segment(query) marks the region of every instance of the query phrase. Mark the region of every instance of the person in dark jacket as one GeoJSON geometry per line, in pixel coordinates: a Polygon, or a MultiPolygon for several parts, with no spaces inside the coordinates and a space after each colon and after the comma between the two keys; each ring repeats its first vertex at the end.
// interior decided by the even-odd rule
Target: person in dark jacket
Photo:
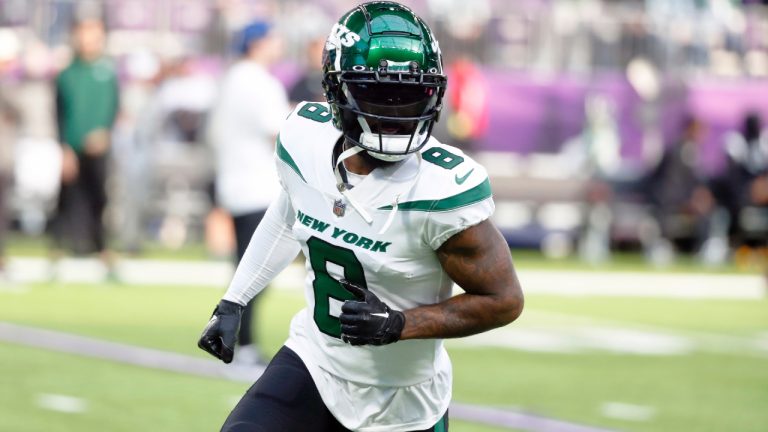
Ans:
{"type": "Polygon", "coordinates": [[[738,132],[733,132],[728,135],[725,143],[728,160],[728,166],[724,180],[727,190],[722,195],[732,217],[732,232],[737,243],[745,240],[749,237],[756,237],[748,235],[750,230],[743,221],[743,214],[745,208],[768,208],[768,133],[763,129],[761,117],[757,112],[751,112],[744,117],[742,129],[738,132]]]}
{"type": "Polygon", "coordinates": [[[707,180],[699,171],[700,154],[705,128],[704,124],[698,119],[689,116],[684,122],[680,138],[667,148],[660,161],[648,180],[648,191],[654,215],[661,231],[661,235],[680,249],[691,252],[699,251],[710,234],[710,225],[714,207],[714,200],[707,180]]]}
{"type": "Polygon", "coordinates": [[[88,18],[78,21],[73,28],[73,41],[75,56],[70,64],[57,76],[55,84],[56,98],[56,114],[59,136],[63,154],[62,185],[59,198],[58,211],[54,224],[54,236],[58,250],[67,249],[76,254],[99,253],[111,273],[112,269],[112,258],[107,249],[104,225],[102,220],[107,201],[106,187],[111,129],[118,111],[118,80],[112,64],[103,54],[105,42],[105,27],[100,20],[88,18]]]}

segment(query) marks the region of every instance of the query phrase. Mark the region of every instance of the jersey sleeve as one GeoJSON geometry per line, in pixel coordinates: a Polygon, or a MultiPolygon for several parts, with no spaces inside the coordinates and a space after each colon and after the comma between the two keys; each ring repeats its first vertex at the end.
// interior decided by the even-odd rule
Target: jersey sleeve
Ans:
{"type": "Polygon", "coordinates": [[[491,186],[486,171],[480,165],[476,165],[474,169],[479,181],[463,190],[454,194],[433,202],[427,214],[424,231],[424,240],[433,250],[437,250],[445,241],[454,235],[489,218],[493,214],[495,206],[492,196],[491,186]]]}
{"type": "Polygon", "coordinates": [[[242,259],[239,264],[232,280],[223,299],[245,305],[267,285],[270,281],[293,261],[300,251],[300,246],[292,233],[291,229],[295,219],[293,209],[286,193],[282,192],[278,198],[269,207],[264,217],[254,233],[242,259]]]}

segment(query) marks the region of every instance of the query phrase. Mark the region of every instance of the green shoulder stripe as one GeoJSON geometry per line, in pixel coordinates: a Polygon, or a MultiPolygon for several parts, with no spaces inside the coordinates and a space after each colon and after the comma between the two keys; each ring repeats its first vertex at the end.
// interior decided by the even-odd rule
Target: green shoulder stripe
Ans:
{"type": "Polygon", "coordinates": [[[284,162],[293,170],[294,170],[299,177],[306,183],[306,180],[300,171],[297,165],[291,156],[283,146],[278,134],[277,141],[277,149],[276,149],[278,157],[284,162]]]}
{"type": "MultiPolygon", "coordinates": [[[[463,207],[479,202],[492,196],[490,183],[487,177],[482,183],[464,192],[439,200],[423,200],[398,203],[398,210],[407,211],[424,211],[428,212],[447,211],[463,207]]],[[[394,207],[389,206],[380,207],[379,210],[390,210],[394,207]]]]}

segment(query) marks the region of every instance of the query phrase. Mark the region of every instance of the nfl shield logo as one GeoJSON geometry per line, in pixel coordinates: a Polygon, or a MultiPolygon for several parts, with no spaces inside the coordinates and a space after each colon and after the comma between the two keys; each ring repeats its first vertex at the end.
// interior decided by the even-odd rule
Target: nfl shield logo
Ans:
{"type": "Polygon", "coordinates": [[[346,204],[342,202],[343,201],[339,199],[334,201],[333,213],[338,217],[340,217],[344,216],[346,207],[346,204]]]}

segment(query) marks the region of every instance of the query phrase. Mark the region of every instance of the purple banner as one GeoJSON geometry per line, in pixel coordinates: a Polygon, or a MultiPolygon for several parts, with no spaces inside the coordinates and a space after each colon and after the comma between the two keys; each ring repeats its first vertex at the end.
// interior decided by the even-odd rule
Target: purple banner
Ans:
{"type": "Polygon", "coordinates": [[[585,100],[588,95],[600,95],[611,101],[614,106],[622,144],[622,156],[627,159],[639,159],[643,152],[643,119],[661,129],[665,146],[679,138],[685,116],[693,116],[701,120],[706,127],[703,167],[708,173],[715,173],[723,167],[723,138],[726,131],[739,129],[744,115],[750,111],[758,111],[768,124],[768,80],[699,80],[688,83],[686,88],[668,81],[664,86],[660,100],[653,108],[645,104],[622,74],[609,74],[595,78],[582,78],[565,76],[539,77],[532,74],[485,70],[491,95],[489,127],[480,148],[495,151],[511,151],[524,154],[535,152],[557,152],[567,140],[580,134],[585,124],[585,100]]]}
{"type": "Polygon", "coordinates": [[[730,130],[741,130],[744,117],[746,113],[753,111],[761,115],[764,127],[768,122],[768,80],[720,80],[711,79],[694,81],[691,85],[687,101],[687,106],[691,114],[703,120],[708,127],[705,152],[707,167],[715,172],[724,167],[724,160],[722,151],[724,134],[730,130]]]}

